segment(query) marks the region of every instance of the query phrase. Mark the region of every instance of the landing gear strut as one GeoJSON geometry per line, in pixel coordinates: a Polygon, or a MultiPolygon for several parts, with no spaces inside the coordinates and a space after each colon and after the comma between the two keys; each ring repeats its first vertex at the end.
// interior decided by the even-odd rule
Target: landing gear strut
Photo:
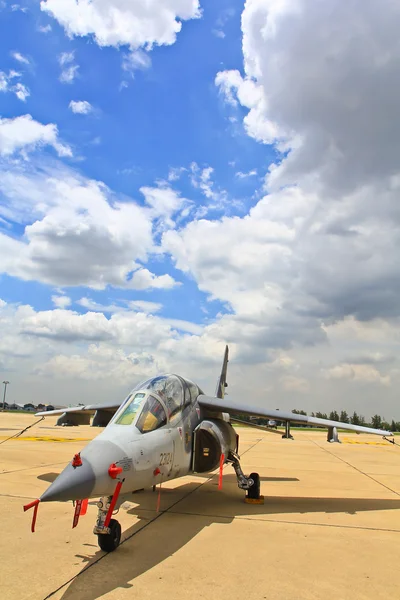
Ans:
{"type": "Polygon", "coordinates": [[[285,432],[282,436],[283,439],[294,439],[290,432],[290,422],[288,421],[286,421],[285,426],[285,432]]]}
{"type": "Polygon", "coordinates": [[[112,552],[119,546],[121,538],[121,524],[115,519],[110,519],[107,525],[107,518],[109,514],[113,496],[103,496],[97,504],[98,508],[98,514],[96,524],[93,531],[98,537],[98,544],[101,549],[106,552],[112,552]]]}
{"type": "Polygon", "coordinates": [[[239,457],[234,451],[230,451],[228,455],[227,462],[231,463],[235,471],[239,488],[247,491],[246,499],[260,500],[264,498],[260,494],[260,478],[258,473],[251,473],[248,478],[243,472],[240,464],[239,457]]]}

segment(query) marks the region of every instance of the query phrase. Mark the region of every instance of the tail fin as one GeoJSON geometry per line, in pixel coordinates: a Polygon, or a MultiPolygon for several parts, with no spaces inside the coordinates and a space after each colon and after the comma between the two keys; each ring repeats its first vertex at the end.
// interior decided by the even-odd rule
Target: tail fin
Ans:
{"type": "Polygon", "coordinates": [[[226,381],[227,373],[229,350],[228,346],[226,345],[223,362],[221,372],[217,386],[216,391],[216,398],[224,398],[225,393],[225,389],[228,385],[226,381]]]}

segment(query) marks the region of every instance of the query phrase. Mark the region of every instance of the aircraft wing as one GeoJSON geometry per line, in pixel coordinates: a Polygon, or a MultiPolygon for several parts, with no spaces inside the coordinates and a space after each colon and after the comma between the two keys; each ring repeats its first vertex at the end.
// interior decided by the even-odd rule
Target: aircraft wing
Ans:
{"type": "Polygon", "coordinates": [[[83,405],[47,411],[42,411],[35,413],[35,416],[44,416],[61,415],[57,422],[57,425],[69,424],[74,425],[89,424],[91,416],[94,415],[94,419],[91,425],[105,426],[121,405],[126,400],[103,404],[93,404],[83,405]]]}
{"type": "Polygon", "coordinates": [[[243,402],[236,403],[226,398],[220,398],[201,395],[198,398],[199,405],[208,411],[218,413],[222,412],[227,413],[233,417],[239,415],[244,415],[264,418],[268,418],[273,420],[301,424],[305,426],[310,425],[318,426],[328,428],[337,428],[354,431],[360,433],[366,433],[384,436],[393,436],[392,432],[388,431],[382,430],[324,419],[277,410],[270,409],[258,406],[252,406],[243,402]]]}

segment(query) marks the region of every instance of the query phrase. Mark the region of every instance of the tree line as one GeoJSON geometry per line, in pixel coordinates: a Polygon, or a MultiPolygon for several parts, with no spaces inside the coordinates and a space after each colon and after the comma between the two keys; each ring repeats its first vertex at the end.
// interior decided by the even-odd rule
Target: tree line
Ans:
{"type": "MultiPolygon", "coordinates": [[[[393,432],[400,432],[400,423],[392,419],[391,422],[387,421],[379,415],[375,414],[370,421],[367,421],[363,415],[359,415],[355,410],[351,416],[344,409],[339,413],[335,410],[329,413],[317,412],[312,412],[310,416],[318,418],[325,419],[369,427],[377,429],[382,429],[389,430],[393,432]]],[[[264,425],[268,425],[270,419],[260,418],[251,418],[245,415],[239,416],[243,420],[257,424],[264,425]]],[[[307,412],[303,410],[294,409],[291,411],[295,414],[308,416],[307,412]]],[[[292,427],[301,427],[303,424],[294,424],[293,422],[292,427]]]]}
{"type": "MultiPolygon", "coordinates": [[[[387,421],[379,415],[375,414],[370,421],[366,421],[365,417],[354,412],[350,417],[344,409],[339,413],[335,410],[328,413],[330,414],[319,412],[311,412],[311,417],[313,417],[325,419],[369,427],[377,429],[386,429],[394,432],[399,431],[400,433],[400,422],[395,422],[393,418],[391,422],[387,421]]],[[[306,415],[308,414],[304,411],[294,409],[292,412],[296,414],[306,415]]]]}

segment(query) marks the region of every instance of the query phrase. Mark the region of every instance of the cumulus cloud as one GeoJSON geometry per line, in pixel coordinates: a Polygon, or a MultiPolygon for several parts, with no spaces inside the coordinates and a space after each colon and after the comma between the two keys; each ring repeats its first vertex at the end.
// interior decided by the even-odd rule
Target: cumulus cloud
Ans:
{"type": "Polygon", "coordinates": [[[41,9],[55,18],[65,29],[69,36],[85,36],[92,35],[99,46],[112,46],[116,47],[127,45],[134,49],[145,47],[150,49],[155,45],[170,45],[174,43],[177,35],[181,29],[183,21],[200,17],[199,0],[148,0],[145,4],[139,0],[132,1],[126,0],[122,3],[116,0],[62,0],[42,0],[41,9]]]}
{"type": "Polygon", "coordinates": [[[325,371],[325,376],[330,379],[347,379],[369,384],[376,383],[386,386],[390,385],[390,375],[383,376],[376,367],[370,364],[354,364],[344,363],[330,368],[325,371]]]}
{"type": "MultiPolygon", "coordinates": [[[[241,117],[243,107],[246,113],[243,122],[246,133],[263,144],[273,144],[279,158],[266,175],[266,185],[269,195],[258,204],[259,209],[268,202],[269,220],[276,222],[282,190],[295,189],[301,208],[285,203],[287,213],[283,220],[292,219],[292,240],[286,245],[285,258],[279,262],[280,272],[263,271],[264,282],[278,287],[280,291],[280,311],[287,311],[317,327],[352,316],[356,322],[377,319],[393,319],[399,316],[399,240],[398,235],[399,215],[397,198],[400,181],[399,144],[397,111],[400,68],[397,30],[400,19],[400,8],[388,0],[379,5],[371,4],[360,14],[358,7],[333,0],[327,2],[247,0],[242,16],[244,65],[243,74],[237,70],[223,71],[216,75],[216,84],[226,101],[228,113],[241,117]]],[[[215,228],[224,232],[222,238],[234,224],[226,220],[215,228]]],[[[249,256],[244,260],[242,274],[254,269],[249,256]]],[[[207,282],[204,286],[217,293],[210,278],[202,271],[207,282]]],[[[255,287],[244,274],[249,291],[255,287]]],[[[243,221],[252,222],[253,211],[243,221]]],[[[268,243],[265,247],[267,258],[271,247],[268,243]]],[[[234,247],[233,235],[229,244],[234,247]]]]}
{"type": "Polygon", "coordinates": [[[151,209],[153,215],[157,218],[162,218],[162,224],[163,228],[167,227],[174,227],[174,222],[171,217],[186,206],[190,206],[190,202],[186,199],[180,196],[180,194],[168,186],[151,187],[147,186],[142,186],[140,190],[144,197],[146,203],[151,209]]]}
{"type": "MultiPolygon", "coordinates": [[[[36,280],[56,286],[75,286],[84,285],[97,289],[103,289],[108,285],[139,290],[152,289],[169,289],[179,284],[169,275],[156,275],[141,265],[155,249],[152,228],[154,215],[151,210],[125,198],[122,202],[102,183],[84,178],[74,171],[56,164],[25,165],[6,163],[0,171],[0,191],[9,202],[0,207],[0,216],[24,225],[24,237],[20,240],[0,232],[1,271],[26,280],[36,280]]],[[[6,154],[11,152],[9,137],[2,138],[2,129],[0,124],[0,146],[6,154]]],[[[26,127],[21,129],[27,144],[26,127]]],[[[50,136],[46,141],[55,144],[54,139],[50,136]]],[[[54,135],[54,129],[46,130],[54,135]]],[[[13,139],[13,150],[17,142],[13,139]]]]}
{"type": "Polygon", "coordinates": [[[53,295],[51,298],[53,303],[56,308],[64,309],[71,305],[71,299],[67,296],[63,295],[59,296],[53,295]]]}
{"type": "Polygon", "coordinates": [[[44,377],[53,377],[71,379],[76,378],[87,381],[110,380],[130,386],[139,379],[146,379],[156,373],[157,365],[155,358],[151,353],[143,352],[144,353],[127,352],[122,350],[116,351],[100,345],[91,344],[84,356],[78,354],[72,355],[56,355],[35,370],[35,374],[44,377]]]}
{"type": "Polygon", "coordinates": [[[0,154],[4,156],[9,156],[20,150],[31,151],[42,146],[49,145],[53,147],[59,156],[72,156],[72,151],[68,146],[61,143],[58,138],[58,130],[56,125],[52,124],[45,125],[33,119],[31,115],[25,115],[12,119],[0,119],[0,154]]]}
{"type": "Polygon", "coordinates": [[[92,105],[87,101],[72,101],[69,103],[69,107],[73,113],[78,114],[89,114],[93,109],[92,105]]]}

